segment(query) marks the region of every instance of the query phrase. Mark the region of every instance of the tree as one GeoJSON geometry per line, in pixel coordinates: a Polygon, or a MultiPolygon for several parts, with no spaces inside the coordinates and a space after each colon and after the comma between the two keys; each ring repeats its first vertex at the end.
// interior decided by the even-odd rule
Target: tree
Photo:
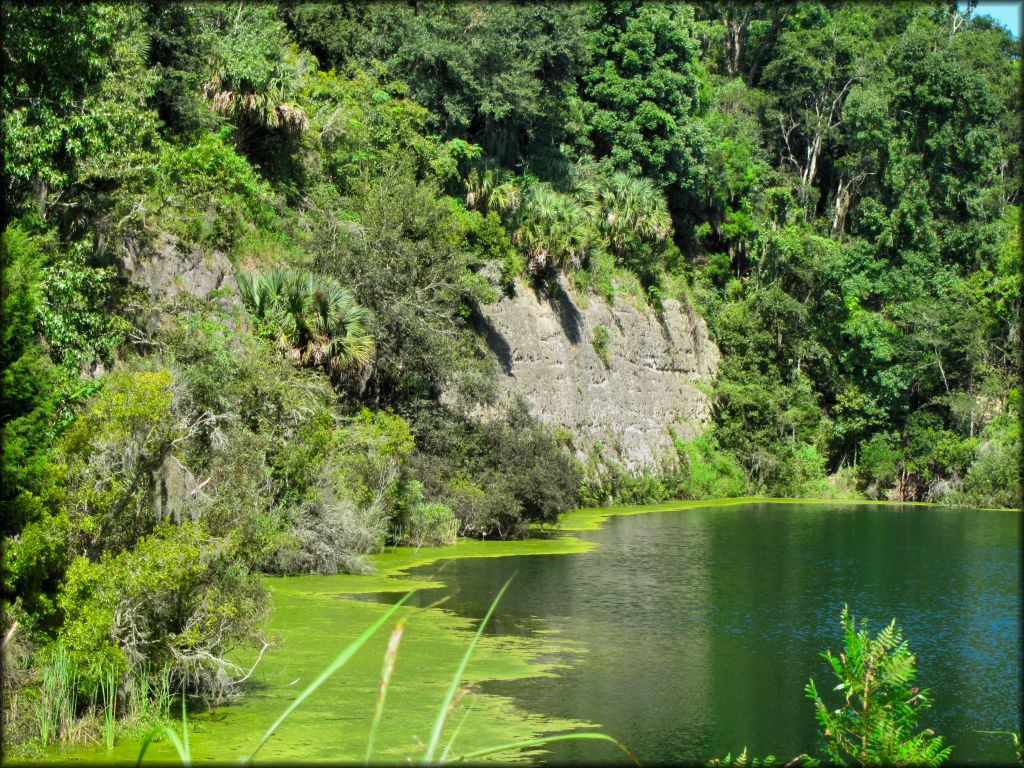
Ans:
{"type": "Polygon", "coordinates": [[[819,201],[811,197],[820,171],[819,163],[829,142],[834,142],[843,122],[843,107],[854,85],[868,77],[878,64],[879,51],[873,43],[871,15],[851,6],[840,6],[834,11],[810,4],[796,17],[790,17],[762,77],[762,85],[773,92],[776,98],[781,160],[795,171],[800,181],[801,202],[810,217],[819,201]]]}
{"type": "MultiPolygon", "coordinates": [[[[357,219],[337,228],[336,235],[315,240],[316,268],[349,288],[358,302],[373,314],[369,326],[374,337],[376,354],[370,365],[363,395],[379,405],[395,405],[403,401],[437,397],[443,385],[474,364],[476,346],[466,321],[471,303],[485,298],[490,284],[476,273],[487,256],[470,247],[465,211],[457,201],[440,199],[436,182],[417,180],[409,162],[394,162],[380,169],[379,174],[361,176],[353,184],[353,192],[342,203],[357,219]]],[[[311,211],[309,215],[326,224],[333,211],[311,211]]]]}
{"type": "Polygon", "coordinates": [[[545,6],[504,3],[444,3],[422,2],[414,5],[387,4],[367,7],[362,34],[357,42],[355,56],[363,66],[376,59],[384,62],[391,76],[408,84],[412,98],[430,110],[430,127],[447,138],[458,137],[479,144],[501,165],[510,166],[527,155],[557,148],[563,137],[579,68],[588,59],[583,18],[585,10],[571,4],[545,6]]]}
{"type": "Polygon", "coordinates": [[[131,5],[36,6],[16,3],[3,7],[4,193],[14,214],[34,212],[40,221],[52,221],[54,214],[65,230],[82,227],[101,207],[102,195],[127,178],[139,177],[148,166],[157,138],[156,114],[146,106],[153,92],[146,57],[148,43],[140,7],[131,5]]]}
{"type": "Polygon", "coordinates": [[[684,206],[688,195],[695,196],[701,175],[701,129],[696,117],[702,110],[702,69],[699,63],[692,8],[684,6],[615,1],[609,0],[595,10],[590,43],[594,62],[583,72],[581,96],[584,101],[585,135],[581,137],[591,144],[596,158],[608,157],[615,168],[652,180],[667,191],[671,190],[671,205],[676,212],[684,206]]]}

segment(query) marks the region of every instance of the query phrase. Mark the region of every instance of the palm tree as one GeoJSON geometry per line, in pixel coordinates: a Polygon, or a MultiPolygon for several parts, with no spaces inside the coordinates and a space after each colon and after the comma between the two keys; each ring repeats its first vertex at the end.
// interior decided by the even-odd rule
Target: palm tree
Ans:
{"type": "Polygon", "coordinates": [[[277,268],[260,277],[242,273],[238,282],[244,304],[265,334],[274,339],[283,353],[300,365],[325,367],[335,378],[364,369],[373,359],[374,341],[367,328],[370,318],[369,311],[357,304],[349,291],[334,279],[306,271],[277,268]]]}
{"type": "Polygon", "coordinates": [[[365,368],[372,359],[374,351],[373,338],[366,329],[370,316],[369,311],[357,303],[350,291],[331,278],[319,277],[310,298],[311,340],[306,349],[304,361],[317,365],[325,364],[334,372],[339,375],[352,368],[365,368]]]}
{"type": "Polygon", "coordinates": [[[213,112],[231,119],[239,130],[236,142],[244,146],[253,134],[261,130],[283,129],[293,133],[301,133],[309,127],[308,116],[303,108],[294,103],[293,99],[298,95],[313,63],[309,55],[287,49],[265,82],[253,84],[229,71],[228,63],[222,58],[217,58],[211,64],[212,73],[202,88],[213,112]]]}
{"type": "Polygon", "coordinates": [[[512,173],[504,169],[486,168],[472,168],[465,181],[467,191],[465,199],[467,207],[471,209],[493,210],[502,215],[513,215],[522,202],[521,190],[512,173]]]}
{"type": "Polygon", "coordinates": [[[528,188],[519,215],[519,223],[513,234],[513,240],[526,252],[529,270],[536,273],[548,267],[563,269],[578,268],[584,261],[595,241],[595,231],[585,208],[573,197],[557,192],[548,183],[537,183],[528,188]]]}
{"type": "Polygon", "coordinates": [[[621,256],[630,235],[635,236],[643,240],[662,242],[671,231],[671,221],[663,195],[656,185],[646,179],[634,177],[620,172],[614,174],[601,186],[598,196],[602,212],[601,226],[608,240],[609,246],[616,254],[621,256]]]}

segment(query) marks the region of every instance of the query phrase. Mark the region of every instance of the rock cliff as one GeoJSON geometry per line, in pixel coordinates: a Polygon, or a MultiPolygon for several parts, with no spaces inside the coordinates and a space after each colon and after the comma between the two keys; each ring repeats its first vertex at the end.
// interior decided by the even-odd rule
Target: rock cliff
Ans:
{"type": "Polygon", "coordinates": [[[720,354],[708,336],[705,323],[694,310],[668,299],[660,316],[622,301],[610,306],[595,296],[576,297],[563,280],[551,293],[516,283],[514,295],[481,307],[476,325],[501,364],[500,388],[502,401],[519,394],[530,404],[532,412],[545,424],[567,428],[575,437],[575,445],[581,457],[599,448],[601,456],[618,462],[631,471],[657,466],[661,460],[674,457],[669,427],[684,439],[694,436],[710,418],[710,400],[700,386],[714,381],[720,354]]]}
{"type": "Polygon", "coordinates": [[[238,320],[245,322],[245,315],[231,263],[221,251],[207,251],[196,245],[183,243],[170,233],[162,233],[152,242],[140,243],[132,239],[126,239],[120,252],[120,265],[122,273],[131,283],[147,292],[154,306],[147,323],[151,330],[161,317],[157,307],[172,305],[187,297],[212,301],[221,314],[230,318],[229,325],[238,320]]]}

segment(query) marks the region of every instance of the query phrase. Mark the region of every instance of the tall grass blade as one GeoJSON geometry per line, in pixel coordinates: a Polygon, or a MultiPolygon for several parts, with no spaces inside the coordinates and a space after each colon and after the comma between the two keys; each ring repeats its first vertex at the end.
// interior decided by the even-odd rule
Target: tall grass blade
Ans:
{"type": "Polygon", "coordinates": [[[501,598],[511,582],[513,575],[505,583],[499,591],[487,612],[462,659],[444,699],[435,722],[434,728],[423,761],[424,766],[432,763],[441,733],[448,716],[449,709],[457,691],[461,679],[469,660],[484,629],[501,598]]]}
{"type": "Polygon", "coordinates": [[[174,730],[168,726],[164,726],[163,731],[175,747],[182,765],[186,766],[190,766],[190,755],[187,746],[182,741],[174,730]]]}
{"type": "Polygon", "coordinates": [[[182,695],[182,734],[184,753],[184,764],[189,765],[191,756],[189,732],[186,713],[186,695],[183,690],[182,695]]]}
{"type": "Polygon", "coordinates": [[[579,733],[577,734],[563,734],[545,737],[541,737],[503,744],[463,754],[447,762],[462,762],[476,759],[507,751],[545,745],[556,742],[574,740],[601,740],[610,742],[620,749],[634,765],[640,766],[639,762],[633,753],[619,741],[612,737],[602,733],[579,733]]]}
{"type": "Polygon", "coordinates": [[[63,645],[57,645],[50,659],[41,668],[42,683],[39,701],[35,705],[36,722],[39,730],[41,744],[45,746],[60,737],[62,728],[66,733],[70,730],[74,720],[77,702],[77,672],[63,645]]]}
{"type": "Polygon", "coordinates": [[[369,735],[366,756],[364,764],[368,765],[371,759],[376,734],[382,715],[387,692],[397,657],[398,648],[404,631],[406,621],[402,620],[393,628],[389,641],[383,664],[375,711],[369,735]]]}
{"type": "Polygon", "coordinates": [[[405,595],[342,651],[334,660],[284,711],[265,733],[256,747],[249,755],[241,760],[242,765],[248,764],[278,728],[298,706],[324,682],[347,662],[366,642],[399,608],[414,593],[410,592],[405,595]]]}
{"type": "Polygon", "coordinates": [[[471,701],[462,717],[453,732],[439,760],[440,763],[444,763],[447,760],[453,746],[462,727],[468,718],[473,708],[474,703],[471,701]]]}
{"type": "Polygon", "coordinates": [[[159,680],[159,687],[157,691],[158,698],[156,704],[156,710],[160,718],[169,718],[170,708],[172,699],[170,679],[171,669],[169,663],[162,667],[159,680]]]}
{"type": "Polygon", "coordinates": [[[103,701],[104,723],[104,733],[105,741],[108,751],[114,747],[114,729],[116,718],[116,692],[117,686],[115,677],[116,673],[111,667],[103,670],[99,683],[103,701]]]}
{"type": "Polygon", "coordinates": [[[143,740],[140,746],[140,750],[135,764],[135,768],[139,768],[146,753],[149,747],[156,736],[160,732],[161,728],[153,728],[146,736],[143,740]]]}

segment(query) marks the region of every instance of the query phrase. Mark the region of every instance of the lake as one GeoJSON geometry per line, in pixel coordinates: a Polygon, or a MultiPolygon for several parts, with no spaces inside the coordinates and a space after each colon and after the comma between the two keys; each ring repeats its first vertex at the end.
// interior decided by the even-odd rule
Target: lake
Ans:
{"type": "MultiPolygon", "coordinates": [[[[757,504],[610,518],[600,530],[581,533],[600,547],[584,554],[447,560],[409,573],[441,577],[451,587],[418,593],[423,604],[450,593],[446,608],[464,616],[481,617],[504,580],[515,574],[491,628],[494,633],[528,634],[539,625],[584,645],[559,677],[484,684],[483,691],[510,695],[529,711],[592,721],[627,744],[643,762],[701,762],[749,747],[751,754],[788,758],[815,748],[813,705],[803,694],[809,675],[814,677],[825,697],[835,683],[819,651],[842,649],[839,615],[845,602],[856,617],[868,616],[873,633],[895,617],[918,660],[918,684],[932,690],[933,705],[919,720],[954,744],[953,762],[1008,762],[1014,757],[1007,737],[976,733],[980,730],[1017,730],[1021,721],[1021,656],[1020,514],[1006,512],[907,506],[757,504]]],[[[551,762],[593,762],[622,758],[605,744],[568,741],[552,747],[551,762]]]]}
{"type": "MultiPolygon", "coordinates": [[[[309,576],[268,579],[277,605],[267,631],[276,647],[266,654],[239,703],[193,718],[193,759],[233,760],[253,749],[261,734],[308,682],[410,585],[444,584],[418,590],[412,601],[421,607],[447,596],[443,609],[401,613],[408,621],[373,756],[389,762],[419,761],[441,699],[475,627],[505,580],[514,577],[467,669],[474,707],[453,753],[589,724],[621,740],[645,763],[700,763],[748,747],[752,755],[788,759],[802,752],[818,753],[813,708],[803,689],[811,675],[827,699],[834,684],[820,651],[842,649],[839,615],[844,603],[875,632],[895,617],[917,659],[917,684],[931,689],[934,706],[920,717],[953,745],[952,762],[1009,763],[1014,757],[1009,737],[977,733],[981,730],[1017,730],[1021,721],[1020,513],[902,505],[748,503],[612,516],[595,529],[574,534],[590,544],[563,538],[512,543],[464,541],[436,553],[448,557],[392,578],[383,571],[431,553],[406,549],[375,556],[381,576],[309,576]]],[[[297,709],[259,755],[263,760],[360,761],[364,757],[388,631],[384,628],[350,663],[297,709]]],[[[549,763],[622,762],[622,754],[604,742],[558,743],[531,759],[549,763]]],[[[98,746],[48,753],[51,760],[134,761],[139,745],[125,739],[110,753],[98,746]]],[[[152,747],[152,760],[175,759],[165,741],[152,747]]]]}

